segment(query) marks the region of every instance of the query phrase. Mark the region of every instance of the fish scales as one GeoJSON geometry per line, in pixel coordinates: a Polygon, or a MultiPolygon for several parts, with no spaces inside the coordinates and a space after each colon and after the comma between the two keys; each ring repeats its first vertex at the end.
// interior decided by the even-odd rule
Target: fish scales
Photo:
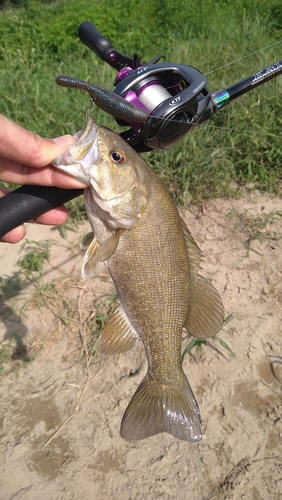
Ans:
{"type": "Polygon", "coordinates": [[[187,252],[178,213],[170,197],[150,170],[149,197],[149,202],[144,215],[130,231],[122,235],[117,249],[108,262],[109,270],[115,284],[119,298],[125,311],[133,317],[136,327],[140,333],[146,350],[150,372],[164,383],[169,384],[177,373],[174,366],[181,368],[181,345],[182,331],[188,310],[189,280],[189,269],[187,252]],[[132,254],[137,257],[132,260],[132,254]]]}
{"type": "Polygon", "coordinates": [[[215,335],[221,327],[224,319],[224,309],[218,293],[199,273],[199,264],[201,260],[201,252],[190,234],[164,185],[143,159],[115,133],[98,125],[89,118],[86,129],[77,134],[77,142],[55,161],[54,165],[90,184],[84,195],[86,210],[94,234],[87,235],[81,244],[86,251],[81,275],[86,279],[97,274],[105,264],[116,287],[118,300],[116,309],[110,317],[100,337],[100,350],[107,354],[122,353],[133,347],[137,338],[142,338],[148,361],[148,371],[132,398],[124,414],[121,425],[121,435],[126,439],[143,439],[160,432],[167,432],[182,440],[195,441],[201,439],[201,416],[195,397],[182,368],[181,349],[183,327],[196,337],[206,337],[215,335]]]}
{"type": "MultiPolygon", "coordinates": [[[[177,393],[182,394],[187,383],[181,367],[181,353],[182,331],[188,311],[189,297],[189,262],[179,215],[170,196],[152,171],[148,169],[149,202],[143,216],[133,228],[121,236],[118,248],[108,262],[109,270],[115,284],[118,296],[126,313],[133,318],[134,324],[143,341],[148,361],[148,393],[161,397],[166,393],[159,406],[175,406],[167,400],[177,393]],[[132,254],[137,257],[132,260],[132,254]]],[[[130,419],[130,408],[125,414],[122,426],[122,435],[128,438],[147,437],[155,428],[150,421],[150,414],[148,411],[147,425],[143,424],[138,430],[136,411],[135,418],[130,419]]],[[[193,401],[193,409],[190,407],[190,419],[194,421],[193,433],[189,427],[189,435],[194,439],[200,438],[200,420],[199,411],[192,393],[189,387],[189,400],[193,401]]],[[[162,419],[159,419],[159,432],[163,430],[162,419]]],[[[154,406],[153,400],[149,402],[148,395],[147,406],[154,406]]],[[[146,398],[142,397],[141,405],[146,404],[146,398]]]]}

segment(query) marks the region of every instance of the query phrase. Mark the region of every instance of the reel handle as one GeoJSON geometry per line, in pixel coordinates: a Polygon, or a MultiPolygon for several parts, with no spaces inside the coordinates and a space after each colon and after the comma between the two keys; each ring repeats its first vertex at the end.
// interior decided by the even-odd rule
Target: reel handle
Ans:
{"type": "Polygon", "coordinates": [[[81,41],[84,44],[97,54],[96,55],[103,61],[107,61],[107,55],[113,50],[114,50],[109,40],[99,32],[95,25],[88,21],[84,21],[86,22],[81,23],[78,29],[78,34],[81,41]]]}
{"type": "Polygon", "coordinates": [[[78,29],[78,34],[81,42],[91,49],[101,60],[109,64],[110,66],[119,71],[126,66],[133,68],[134,66],[134,59],[121,53],[114,49],[110,41],[103,35],[99,31],[94,24],[88,21],[83,21],[80,25],[78,29]]]}
{"type": "MultiPolygon", "coordinates": [[[[119,71],[128,66],[119,76],[115,92],[120,96],[131,90],[136,84],[146,89],[150,83],[147,78],[157,75],[162,72],[161,76],[167,88],[180,84],[181,80],[176,80],[176,74],[182,75],[187,83],[187,88],[183,91],[179,88],[171,98],[165,99],[164,90],[155,86],[155,93],[151,99],[154,108],[153,97],[159,96],[161,90],[163,97],[162,102],[153,110],[141,132],[131,129],[120,134],[136,151],[141,152],[149,151],[153,149],[164,149],[172,146],[192,129],[196,124],[200,124],[212,118],[215,113],[226,106],[234,99],[282,73],[282,60],[227,88],[211,94],[206,87],[206,79],[199,71],[191,67],[177,64],[175,68],[171,64],[157,65],[159,56],[138,71],[134,71],[142,65],[135,53],[134,59],[115,50],[108,39],[102,35],[91,22],[85,21],[79,27],[79,38],[87,46],[103,61],[107,62],[110,66],[119,71]],[[175,127],[176,123],[178,127],[176,135],[175,127]]],[[[38,216],[82,194],[82,189],[72,190],[53,187],[31,186],[23,186],[0,199],[0,236],[25,222],[38,216]]]]}

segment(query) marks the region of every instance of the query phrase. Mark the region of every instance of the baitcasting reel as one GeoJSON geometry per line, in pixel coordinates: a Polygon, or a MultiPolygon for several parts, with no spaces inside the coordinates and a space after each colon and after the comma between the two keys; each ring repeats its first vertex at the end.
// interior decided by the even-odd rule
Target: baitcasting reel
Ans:
{"type": "Polygon", "coordinates": [[[165,149],[171,147],[184,137],[193,126],[197,123],[211,101],[211,94],[206,86],[207,80],[203,74],[193,67],[180,64],[156,64],[162,56],[158,56],[148,64],[142,64],[136,54],[131,58],[115,50],[110,43],[97,29],[92,23],[85,21],[79,26],[79,36],[81,41],[90,48],[104,61],[118,71],[115,82],[114,92],[132,104],[147,111],[148,118],[145,124],[127,122],[117,119],[118,124],[124,126],[129,124],[133,128],[120,134],[126,141],[138,151],[148,151],[152,149],[165,149]]]}
{"type": "Polygon", "coordinates": [[[119,133],[137,152],[143,152],[155,149],[165,149],[173,146],[180,140],[196,125],[208,120],[219,110],[226,106],[234,99],[238,97],[282,73],[282,60],[223,90],[212,93],[208,90],[206,77],[195,68],[187,65],[166,63],[162,64],[157,64],[161,56],[157,57],[147,64],[142,64],[135,53],[133,58],[116,51],[108,40],[104,37],[91,22],[85,21],[80,26],[78,32],[81,41],[97,54],[101,60],[105,62],[118,71],[115,82],[114,94],[120,96],[130,103],[148,112],[148,117],[145,123],[134,123],[117,119],[118,125],[131,125],[132,129],[119,133]]]}
{"type": "MultiPolygon", "coordinates": [[[[181,64],[159,64],[160,55],[147,64],[142,64],[136,54],[132,58],[115,50],[109,42],[92,23],[85,21],[79,27],[79,39],[112,67],[118,71],[113,92],[73,77],[61,76],[57,77],[57,83],[62,86],[83,89],[88,91],[94,102],[102,109],[116,118],[117,123],[122,126],[130,126],[129,130],[119,133],[137,152],[144,152],[156,149],[165,149],[174,145],[195,126],[209,120],[218,111],[228,105],[231,101],[282,73],[282,60],[223,90],[211,93],[206,86],[207,81],[205,76],[193,67],[181,64]]],[[[23,223],[44,213],[82,194],[83,190],[70,190],[53,187],[33,186],[22,186],[0,199],[0,236],[23,223]]]]}

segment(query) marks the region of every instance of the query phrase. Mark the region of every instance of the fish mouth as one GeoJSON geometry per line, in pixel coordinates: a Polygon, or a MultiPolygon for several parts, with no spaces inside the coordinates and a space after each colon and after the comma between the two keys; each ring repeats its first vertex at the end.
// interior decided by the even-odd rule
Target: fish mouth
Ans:
{"type": "Polygon", "coordinates": [[[85,128],[74,134],[76,142],[72,145],[50,164],[55,167],[74,177],[85,184],[89,185],[90,181],[90,167],[93,166],[93,163],[98,164],[103,160],[99,150],[98,143],[98,124],[90,117],[88,117],[85,128]]]}

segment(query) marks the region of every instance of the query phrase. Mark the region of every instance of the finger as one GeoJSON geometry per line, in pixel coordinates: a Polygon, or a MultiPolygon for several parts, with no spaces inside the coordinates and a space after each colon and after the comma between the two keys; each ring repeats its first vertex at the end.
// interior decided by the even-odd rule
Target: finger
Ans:
{"type": "Polygon", "coordinates": [[[26,230],[24,225],[22,225],[15,228],[7,233],[1,237],[0,238],[0,242],[4,242],[14,244],[18,242],[24,238],[26,234],[26,230]]]}
{"type": "Polygon", "coordinates": [[[60,155],[69,146],[75,142],[75,140],[71,135],[64,136],[55,140],[44,138],[30,131],[25,129],[18,124],[10,120],[4,116],[0,114],[0,155],[18,162],[35,167],[41,167],[47,165],[60,155]]]}
{"type": "Polygon", "coordinates": [[[66,207],[62,206],[60,206],[45,213],[40,216],[36,217],[33,221],[30,222],[35,222],[41,224],[48,225],[52,225],[56,226],[65,223],[68,218],[68,211],[66,207]]]}
{"type": "MultiPolygon", "coordinates": [[[[56,226],[65,223],[68,217],[68,211],[65,206],[60,206],[45,213],[38,217],[28,222],[33,223],[37,223],[45,225],[51,225],[56,226]]],[[[15,228],[4,235],[0,238],[0,242],[5,242],[14,244],[20,241],[25,237],[26,233],[26,229],[24,225],[22,225],[15,228]]]]}
{"type": "Polygon", "coordinates": [[[0,198],[4,196],[10,192],[12,192],[12,189],[10,188],[8,188],[4,186],[0,185],[0,198]]]}
{"type": "Polygon", "coordinates": [[[38,168],[31,167],[9,159],[4,158],[0,158],[0,176],[2,181],[21,185],[30,184],[44,186],[54,186],[67,189],[84,189],[87,185],[77,180],[73,177],[64,172],[59,170],[52,166],[46,166],[38,168]]]}

